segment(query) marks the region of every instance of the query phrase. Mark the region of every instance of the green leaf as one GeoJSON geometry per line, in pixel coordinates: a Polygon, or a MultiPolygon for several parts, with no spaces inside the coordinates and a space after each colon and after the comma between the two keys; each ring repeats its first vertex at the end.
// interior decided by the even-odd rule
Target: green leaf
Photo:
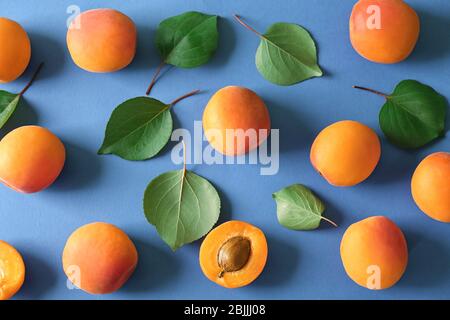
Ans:
{"type": "Polygon", "coordinates": [[[16,109],[20,101],[21,95],[17,94],[13,94],[6,91],[0,90],[0,128],[2,128],[14,112],[16,109]]]}
{"type": "Polygon", "coordinates": [[[261,37],[261,41],[256,54],[256,65],[258,70],[264,78],[273,83],[285,86],[292,85],[314,77],[321,77],[323,74],[317,62],[317,52],[315,43],[308,31],[296,24],[282,23],[274,23],[261,37]]]}
{"type": "Polygon", "coordinates": [[[318,228],[322,219],[336,226],[336,224],[322,216],[322,215],[325,210],[325,206],[322,201],[313,194],[311,190],[304,186],[299,184],[294,184],[279,191],[273,194],[273,197],[277,204],[277,215],[279,223],[286,228],[296,230],[313,230],[318,228]]]}
{"type": "Polygon", "coordinates": [[[161,22],[156,33],[156,45],[165,63],[184,68],[194,68],[206,63],[216,51],[218,44],[217,16],[204,14],[199,12],[187,12],[183,14],[169,18],[161,22]]]}
{"type": "Polygon", "coordinates": [[[382,108],[379,115],[380,127],[389,140],[396,145],[403,148],[419,148],[445,134],[445,122],[447,107],[447,103],[446,99],[432,88],[417,81],[411,80],[406,80],[399,83],[392,94],[387,97],[387,101],[382,108]]]}
{"type": "Polygon", "coordinates": [[[183,170],[172,171],[162,174],[150,182],[145,192],[144,199],[144,210],[147,220],[156,227],[157,231],[162,239],[174,250],[178,249],[185,244],[190,243],[202,237],[211,230],[218,219],[220,211],[220,199],[218,193],[209,181],[189,171],[183,170]]]}
{"type": "Polygon", "coordinates": [[[107,124],[104,141],[98,153],[101,154],[114,154],[122,158],[129,160],[143,160],[151,158],[160,152],[169,140],[172,132],[173,122],[170,110],[171,105],[167,105],[156,99],[145,97],[138,97],[126,101],[118,106],[113,112],[107,124]]]}

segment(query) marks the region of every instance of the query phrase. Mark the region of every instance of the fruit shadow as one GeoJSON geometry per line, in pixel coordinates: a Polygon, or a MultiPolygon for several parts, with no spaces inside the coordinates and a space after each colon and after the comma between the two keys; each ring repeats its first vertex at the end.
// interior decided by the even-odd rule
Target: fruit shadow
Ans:
{"type": "Polygon", "coordinates": [[[137,238],[133,238],[133,241],[139,253],[139,260],[135,271],[129,280],[121,290],[125,292],[147,292],[162,287],[168,283],[177,281],[177,275],[179,274],[182,264],[177,257],[166,245],[163,249],[152,244],[142,239],[137,238]]]}
{"type": "Polygon", "coordinates": [[[233,22],[230,18],[220,17],[218,20],[218,29],[221,36],[219,41],[217,50],[210,63],[206,64],[205,67],[210,68],[221,68],[225,65],[231,60],[232,54],[236,46],[236,36],[235,29],[233,26],[233,22]]]}
{"type": "Polygon", "coordinates": [[[35,110],[27,101],[26,97],[23,97],[20,102],[16,109],[16,110],[7,122],[0,131],[0,137],[3,138],[6,134],[15,129],[22,126],[29,125],[38,125],[38,115],[35,110]]]}
{"type": "Polygon", "coordinates": [[[30,39],[32,47],[32,54],[31,61],[24,78],[29,79],[37,67],[42,62],[46,63],[39,75],[39,79],[51,78],[61,72],[64,67],[68,53],[65,47],[55,39],[54,39],[40,33],[32,32],[30,34],[30,39]]]}
{"type": "Polygon", "coordinates": [[[409,260],[407,269],[402,279],[398,285],[405,287],[419,287],[428,288],[436,286],[442,286],[444,282],[450,276],[450,247],[441,239],[435,239],[414,230],[405,230],[405,236],[408,242],[409,254],[409,260]]]}

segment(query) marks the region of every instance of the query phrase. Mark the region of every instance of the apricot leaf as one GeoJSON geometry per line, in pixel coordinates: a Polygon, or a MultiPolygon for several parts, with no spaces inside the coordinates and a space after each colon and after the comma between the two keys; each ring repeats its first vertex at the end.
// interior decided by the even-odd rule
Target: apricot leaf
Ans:
{"type": "Polygon", "coordinates": [[[381,110],[379,116],[380,127],[390,142],[402,148],[409,149],[419,148],[444,135],[445,131],[445,123],[447,108],[447,102],[445,97],[436,92],[434,89],[415,80],[404,80],[398,84],[391,95],[387,95],[371,89],[355,86],[357,88],[375,93],[384,97],[386,101],[381,110]]]}
{"type": "Polygon", "coordinates": [[[198,175],[185,169],[167,172],[152,180],[146,189],[143,202],[145,215],[150,224],[155,226],[159,235],[174,251],[184,245],[199,239],[209,232],[217,221],[220,213],[220,199],[216,190],[209,181],[198,175]]]}
{"type": "Polygon", "coordinates": [[[299,184],[294,184],[279,191],[273,194],[273,197],[277,204],[277,215],[279,223],[286,228],[294,230],[313,230],[319,227],[321,220],[325,220],[335,226],[337,226],[334,222],[322,216],[326,206],[323,203],[311,190],[304,186],[299,184]]]}
{"type": "Polygon", "coordinates": [[[0,92],[0,128],[2,128],[14,112],[16,109],[19,103],[21,95],[17,94],[13,94],[3,90],[1,91],[0,92]]]}

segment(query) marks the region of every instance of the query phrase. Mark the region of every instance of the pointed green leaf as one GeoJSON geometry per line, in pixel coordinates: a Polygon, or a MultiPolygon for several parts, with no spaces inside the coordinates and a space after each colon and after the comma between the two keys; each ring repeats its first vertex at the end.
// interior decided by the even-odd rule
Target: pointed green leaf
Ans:
{"type": "Polygon", "coordinates": [[[187,12],[180,15],[169,18],[161,22],[156,33],[156,45],[165,63],[184,68],[193,68],[206,63],[216,51],[218,44],[217,16],[204,14],[199,12],[187,12]]]}
{"type": "Polygon", "coordinates": [[[256,54],[256,65],[258,70],[264,78],[273,83],[286,86],[295,84],[313,77],[319,77],[323,74],[317,62],[317,52],[315,43],[308,31],[296,24],[282,23],[274,23],[261,38],[261,41],[256,54]]]}
{"type": "Polygon", "coordinates": [[[210,231],[218,219],[220,211],[220,199],[218,193],[209,181],[189,171],[179,170],[165,173],[159,176],[150,182],[145,192],[144,199],[144,210],[146,218],[151,224],[155,226],[160,236],[174,251],[185,244],[190,243],[200,238],[210,231]]]}
{"type": "Polygon", "coordinates": [[[173,123],[169,105],[167,105],[155,99],[146,97],[139,97],[128,100],[121,104],[113,111],[106,128],[105,137],[98,154],[115,154],[122,158],[129,160],[143,160],[151,158],[160,152],[169,140],[172,132],[173,123]]]}
{"type": "Polygon", "coordinates": [[[20,97],[22,97],[18,94],[13,94],[6,91],[4,91],[0,90],[0,128],[2,128],[14,112],[16,109],[20,101],[20,97]]]}

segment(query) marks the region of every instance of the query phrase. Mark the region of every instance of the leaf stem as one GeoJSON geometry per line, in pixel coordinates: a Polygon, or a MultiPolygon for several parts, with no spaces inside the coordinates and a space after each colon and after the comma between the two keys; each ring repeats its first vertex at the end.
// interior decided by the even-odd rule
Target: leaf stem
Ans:
{"type": "Polygon", "coordinates": [[[263,37],[263,35],[247,24],[243,21],[239,15],[235,14],[233,15],[236,20],[242,25],[249,30],[253,32],[259,36],[259,37],[263,37]]]}
{"type": "Polygon", "coordinates": [[[150,94],[153,88],[157,81],[157,79],[162,69],[165,65],[165,62],[163,61],[162,60],[158,67],[147,90],[146,93],[147,97],[150,94]]]}
{"type": "Polygon", "coordinates": [[[184,141],[185,140],[182,140],[183,150],[183,178],[185,177],[186,173],[186,145],[184,141]]]}
{"type": "Polygon", "coordinates": [[[200,92],[200,90],[198,89],[193,91],[192,91],[176,99],[170,103],[171,108],[172,107],[179,102],[183,100],[200,92]]]}
{"type": "Polygon", "coordinates": [[[25,93],[31,86],[35,80],[37,76],[41,70],[44,64],[44,62],[41,62],[28,83],[18,95],[21,96],[23,96],[25,93]]]}
{"type": "Polygon", "coordinates": [[[335,227],[339,227],[338,226],[336,223],[329,219],[323,216],[321,216],[321,218],[329,223],[335,227]]]}
{"type": "Polygon", "coordinates": [[[387,99],[388,97],[388,95],[383,93],[379,91],[368,88],[363,87],[359,86],[353,86],[353,88],[366,91],[382,96],[387,99]]]}

